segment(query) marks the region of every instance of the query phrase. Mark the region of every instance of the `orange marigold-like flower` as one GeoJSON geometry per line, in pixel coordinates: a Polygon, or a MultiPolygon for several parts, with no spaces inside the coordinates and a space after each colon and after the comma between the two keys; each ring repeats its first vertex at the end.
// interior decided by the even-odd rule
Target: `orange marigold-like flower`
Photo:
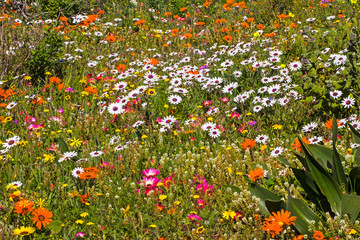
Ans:
{"type": "Polygon", "coordinates": [[[251,139],[246,139],[245,141],[241,143],[242,148],[245,149],[250,149],[254,147],[256,143],[255,140],[251,139]]]}
{"type": "MultiPolygon", "coordinates": [[[[300,141],[297,139],[295,139],[294,142],[295,143],[291,145],[293,146],[292,149],[296,149],[300,152],[302,148],[301,145],[300,141]]],[[[305,137],[303,137],[302,140],[304,143],[309,144],[310,144],[310,141],[305,137]]]]}
{"type": "Polygon", "coordinates": [[[192,34],[190,33],[185,33],[184,36],[188,39],[190,39],[192,36],[192,34]]]}
{"type": "Polygon", "coordinates": [[[81,173],[80,172],[79,177],[81,179],[92,179],[97,178],[97,174],[94,172],[85,171],[81,173]]]}
{"type": "Polygon", "coordinates": [[[205,25],[205,22],[197,22],[196,25],[201,26],[201,25],[205,25]]]}
{"type": "Polygon", "coordinates": [[[269,221],[271,222],[265,221],[263,224],[263,230],[269,232],[272,236],[273,239],[275,236],[275,234],[280,234],[283,229],[282,226],[281,226],[275,221],[269,221]]]}
{"type": "Polygon", "coordinates": [[[16,203],[14,212],[18,213],[23,215],[28,214],[28,213],[33,211],[33,207],[34,203],[25,199],[22,199],[16,203]]]}
{"type": "Polygon", "coordinates": [[[57,84],[59,84],[61,80],[60,79],[59,77],[53,76],[49,78],[50,83],[57,84]]]}
{"type": "Polygon", "coordinates": [[[146,23],[146,21],[142,19],[138,20],[136,23],[135,21],[135,26],[139,26],[138,25],[146,23]]]}
{"type": "MultiPolygon", "coordinates": [[[[325,127],[330,130],[332,130],[333,121],[334,120],[330,119],[325,123],[325,127]]],[[[339,123],[339,119],[335,120],[337,121],[338,127],[342,125],[340,121],[339,123]]]]}
{"type": "Polygon", "coordinates": [[[287,211],[284,211],[284,209],[280,210],[282,211],[272,212],[272,216],[268,217],[270,218],[265,218],[265,220],[269,222],[270,221],[276,221],[280,226],[287,225],[294,225],[293,221],[294,221],[298,218],[295,216],[291,216],[290,218],[291,212],[287,211]]]}
{"type": "Polygon", "coordinates": [[[33,224],[36,224],[36,227],[39,229],[46,226],[50,224],[53,220],[51,219],[53,216],[52,212],[46,209],[47,208],[40,208],[42,207],[35,209],[33,213],[33,219],[32,217],[33,224]]]}
{"type": "Polygon", "coordinates": [[[229,42],[233,39],[231,35],[226,35],[224,38],[225,41],[229,42]]]}
{"type": "Polygon", "coordinates": [[[326,238],[325,237],[324,234],[320,231],[315,231],[314,235],[313,233],[313,238],[317,240],[321,240],[326,238]]]}
{"type": "Polygon", "coordinates": [[[255,182],[257,180],[262,178],[263,176],[264,178],[264,173],[265,173],[263,169],[259,168],[255,168],[255,169],[250,171],[248,175],[250,179],[251,180],[255,182]]]}
{"type": "Polygon", "coordinates": [[[116,66],[116,69],[119,71],[125,71],[127,67],[126,66],[125,64],[120,64],[116,66]]]}
{"type": "Polygon", "coordinates": [[[184,7],[179,10],[180,12],[185,11],[189,8],[188,7],[184,7]]]}
{"type": "Polygon", "coordinates": [[[172,14],[172,12],[167,12],[163,15],[168,16],[172,14]]]}
{"type": "Polygon", "coordinates": [[[116,37],[112,35],[110,35],[105,39],[109,42],[115,42],[116,41],[116,37]]]}

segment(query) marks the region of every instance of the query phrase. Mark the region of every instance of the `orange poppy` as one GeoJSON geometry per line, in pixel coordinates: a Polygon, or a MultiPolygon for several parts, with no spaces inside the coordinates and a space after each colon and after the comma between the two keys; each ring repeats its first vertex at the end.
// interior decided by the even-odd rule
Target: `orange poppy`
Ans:
{"type": "Polygon", "coordinates": [[[217,19],[216,18],[215,23],[220,24],[221,24],[226,22],[226,19],[219,19],[221,18],[217,19]]]}
{"type": "Polygon", "coordinates": [[[259,168],[255,168],[255,169],[250,171],[248,175],[250,179],[251,180],[255,182],[257,180],[262,178],[263,176],[264,178],[264,173],[265,173],[263,169],[259,168]]]}
{"type": "Polygon", "coordinates": [[[172,14],[172,12],[167,12],[163,15],[168,16],[172,14]]]}
{"type": "Polygon", "coordinates": [[[197,22],[196,25],[200,26],[201,25],[205,25],[205,22],[197,22]]]}
{"type": "Polygon", "coordinates": [[[6,103],[0,103],[0,108],[4,108],[8,105],[6,103]]]}
{"type": "Polygon", "coordinates": [[[53,216],[52,212],[46,209],[47,208],[40,208],[42,207],[35,209],[33,213],[33,217],[32,220],[34,225],[36,222],[36,226],[39,230],[40,229],[43,227],[45,227],[50,224],[53,220],[51,219],[53,216]]]}
{"type": "Polygon", "coordinates": [[[64,83],[62,83],[58,85],[58,90],[62,91],[61,90],[63,89],[64,85],[64,83]]]}
{"type": "Polygon", "coordinates": [[[228,35],[224,37],[224,40],[228,42],[229,42],[233,39],[232,36],[228,35]]]}
{"type": "Polygon", "coordinates": [[[102,10],[99,10],[98,13],[101,15],[106,13],[102,10]]]}
{"type": "Polygon", "coordinates": [[[189,8],[186,7],[184,7],[179,10],[180,12],[185,11],[189,8]]]}
{"type": "Polygon", "coordinates": [[[19,214],[21,213],[23,215],[28,214],[28,213],[33,211],[34,209],[32,208],[34,204],[34,203],[25,199],[22,199],[16,203],[14,212],[15,212],[19,214]]]}
{"type": "Polygon", "coordinates": [[[325,237],[324,234],[320,231],[315,231],[314,235],[313,233],[313,238],[317,240],[321,240],[326,238],[325,237]]]}
{"type": "Polygon", "coordinates": [[[256,143],[255,140],[251,139],[246,139],[245,141],[241,143],[242,148],[245,149],[250,149],[254,147],[256,143]]]}

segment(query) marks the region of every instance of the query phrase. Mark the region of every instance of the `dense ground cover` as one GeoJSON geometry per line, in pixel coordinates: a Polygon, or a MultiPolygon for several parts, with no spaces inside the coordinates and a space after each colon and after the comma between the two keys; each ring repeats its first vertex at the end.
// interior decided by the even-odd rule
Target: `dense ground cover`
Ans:
{"type": "Polygon", "coordinates": [[[238,2],[230,0],[125,2],[109,1],[42,1],[37,2],[27,1],[4,1],[0,18],[1,29],[0,104],[0,239],[9,239],[306,239],[358,239],[360,235],[358,216],[360,211],[360,155],[357,150],[360,146],[359,93],[360,72],[358,1],[281,1],[265,0],[238,2]]]}

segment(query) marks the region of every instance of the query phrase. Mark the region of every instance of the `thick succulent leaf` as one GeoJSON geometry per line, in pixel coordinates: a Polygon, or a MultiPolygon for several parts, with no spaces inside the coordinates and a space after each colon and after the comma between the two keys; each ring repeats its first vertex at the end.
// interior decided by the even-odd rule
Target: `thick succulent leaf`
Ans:
{"type": "Polygon", "coordinates": [[[332,169],[332,174],[335,179],[340,186],[345,186],[347,192],[348,188],[347,179],[343,168],[341,159],[339,154],[334,144],[333,145],[333,153],[332,160],[333,158],[332,169]]]}
{"type": "Polygon", "coordinates": [[[281,199],[280,197],[269,190],[264,188],[253,182],[246,177],[245,178],[249,184],[249,191],[251,192],[252,196],[254,196],[260,199],[259,206],[259,208],[262,214],[267,217],[268,215],[269,217],[270,213],[267,209],[265,202],[267,200],[278,201],[281,199]]]}
{"type": "Polygon", "coordinates": [[[341,215],[341,208],[342,192],[339,185],[336,181],[325,168],[320,165],[319,162],[314,159],[304,145],[300,139],[300,141],[303,149],[305,153],[306,158],[309,169],[316,183],[321,191],[327,198],[329,202],[334,213],[339,216],[341,215]]]}
{"type": "Polygon", "coordinates": [[[338,132],[338,125],[335,116],[333,116],[332,124],[333,136],[333,146],[332,165],[332,174],[333,176],[340,186],[342,185],[346,187],[347,190],[347,181],[346,177],[342,164],[342,160],[336,148],[336,143],[338,132]]]}
{"type": "Polygon", "coordinates": [[[304,189],[306,194],[305,197],[307,199],[314,203],[318,209],[321,209],[321,212],[330,212],[332,211],[330,205],[330,204],[327,199],[321,192],[319,188],[316,184],[314,179],[310,172],[306,171],[300,169],[292,168],[292,170],[295,176],[300,183],[302,188],[304,189]]]}
{"type": "MultiPolygon", "coordinates": [[[[325,168],[332,165],[332,162],[333,150],[329,148],[320,145],[314,144],[311,144],[307,145],[308,150],[310,151],[314,158],[318,160],[319,163],[325,168]]],[[[344,157],[340,156],[343,161],[345,160],[344,157]]]]}
{"type": "Polygon", "coordinates": [[[355,193],[360,194],[360,167],[358,166],[359,167],[355,167],[350,171],[349,175],[350,181],[350,189],[348,189],[352,192],[357,192],[355,193]]]}
{"type": "Polygon", "coordinates": [[[360,197],[359,195],[351,194],[345,194],[344,196],[343,194],[342,205],[342,215],[347,214],[350,218],[351,222],[354,223],[358,216],[360,212],[360,197]]]}
{"type": "Polygon", "coordinates": [[[350,123],[349,126],[352,132],[352,137],[354,142],[360,144],[360,134],[350,123]]]}
{"type": "Polygon", "coordinates": [[[288,162],[285,158],[281,157],[276,158],[282,163],[287,166],[291,167],[292,165],[292,164],[288,162]]]}
{"type": "Polygon", "coordinates": [[[309,226],[311,221],[315,221],[316,223],[321,222],[326,227],[326,223],[309,208],[302,200],[293,198],[289,195],[287,203],[286,209],[291,212],[291,215],[297,217],[296,221],[294,221],[295,225],[295,228],[302,234],[309,234],[308,227],[309,226]]]}
{"type": "Polygon", "coordinates": [[[266,199],[265,204],[267,208],[267,209],[270,213],[280,211],[281,209],[285,209],[285,205],[284,201],[280,200],[275,201],[273,200],[267,200],[266,199]]]}
{"type": "Polygon", "coordinates": [[[297,153],[295,152],[292,153],[298,158],[298,159],[302,164],[304,167],[304,168],[308,170],[308,165],[307,167],[306,159],[297,153]]]}

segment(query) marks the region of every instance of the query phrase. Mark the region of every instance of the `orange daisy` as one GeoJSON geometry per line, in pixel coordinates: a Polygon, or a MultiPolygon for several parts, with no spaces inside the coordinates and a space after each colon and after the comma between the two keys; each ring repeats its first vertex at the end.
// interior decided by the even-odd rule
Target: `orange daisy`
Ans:
{"type": "Polygon", "coordinates": [[[282,226],[279,225],[278,222],[274,221],[269,221],[271,222],[265,221],[263,224],[263,230],[269,232],[272,236],[273,239],[275,236],[275,234],[280,234],[283,229],[282,226]]]}
{"type": "Polygon", "coordinates": [[[255,140],[251,139],[246,139],[245,141],[241,143],[242,148],[246,150],[246,149],[250,149],[254,147],[256,143],[255,140]]]}
{"type": "Polygon", "coordinates": [[[22,199],[16,203],[14,212],[15,212],[19,214],[21,213],[23,215],[27,214],[35,209],[31,208],[33,207],[34,203],[25,199],[22,199]]]}
{"type": "Polygon", "coordinates": [[[250,179],[251,180],[255,182],[257,180],[262,178],[263,176],[264,178],[264,173],[265,173],[263,169],[259,168],[255,168],[255,169],[250,171],[248,175],[250,179]]]}
{"type": "Polygon", "coordinates": [[[287,225],[294,225],[293,221],[295,221],[297,217],[295,216],[291,216],[290,218],[291,212],[287,211],[283,211],[285,210],[283,209],[280,211],[275,212],[277,213],[272,212],[273,215],[268,218],[265,218],[266,221],[277,221],[280,226],[287,225]]]}
{"type": "Polygon", "coordinates": [[[33,219],[32,217],[33,224],[36,224],[36,226],[39,230],[40,229],[43,227],[45,227],[50,224],[53,220],[51,219],[53,216],[52,212],[46,209],[47,208],[40,208],[42,207],[35,209],[33,213],[33,219]]]}

